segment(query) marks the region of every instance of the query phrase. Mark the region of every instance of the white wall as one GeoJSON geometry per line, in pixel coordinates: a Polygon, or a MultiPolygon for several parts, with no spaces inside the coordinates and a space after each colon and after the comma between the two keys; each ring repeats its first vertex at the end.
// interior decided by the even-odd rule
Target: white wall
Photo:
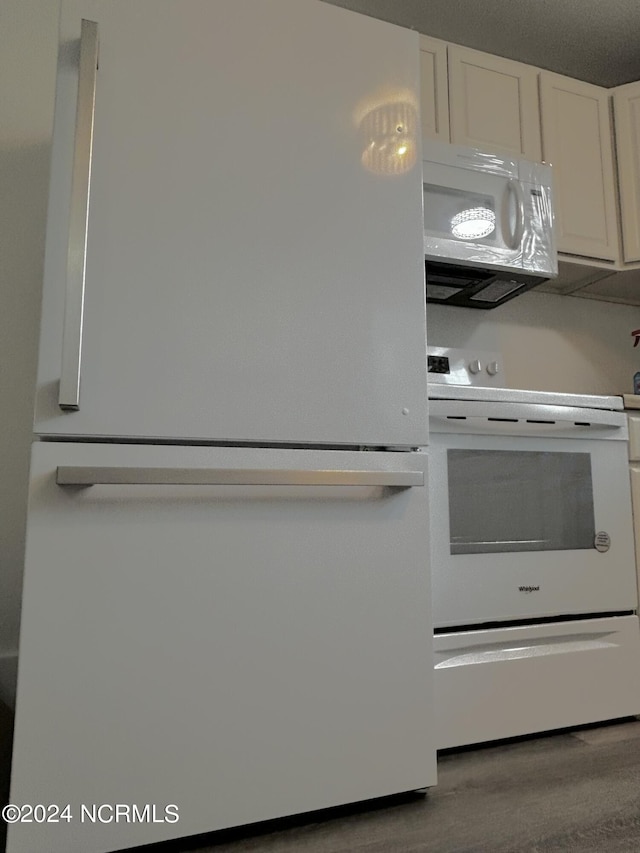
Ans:
{"type": "Polygon", "coordinates": [[[600,394],[633,393],[633,374],[640,370],[640,346],[634,349],[631,331],[640,328],[640,308],[579,298],[538,293],[534,290],[489,311],[445,306],[429,303],[427,314],[428,343],[435,346],[474,347],[502,352],[504,358],[506,385],[513,388],[600,394]]]}
{"type": "Polygon", "coordinates": [[[27,481],[31,433],[48,182],[50,136],[52,123],[57,43],[58,2],[54,0],[0,0],[0,187],[0,408],[0,699],[11,701],[18,633],[27,492],[27,481]]]}

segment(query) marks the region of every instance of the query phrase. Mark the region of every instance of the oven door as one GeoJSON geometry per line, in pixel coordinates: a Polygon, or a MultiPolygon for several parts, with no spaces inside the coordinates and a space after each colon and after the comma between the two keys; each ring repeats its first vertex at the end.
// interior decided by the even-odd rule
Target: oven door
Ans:
{"type": "MultiPolygon", "coordinates": [[[[621,413],[591,413],[573,409],[570,421],[553,420],[547,407],[538,424],[531,406],[491,405],[492,417],[477,417],[473,403],[456,403],[456,414],[447,416],[447,428],[457,432],[440,432],[444,418],[431,418],[431,498],[434,625],[441,628],[537,618],[630,611],[636,608],[637,598],[625,421],[621,413]],[[610,424],[589,423],[598,417],[610,424]]],[[[436,403],[432,410],[448,404],[436,403]]]]}

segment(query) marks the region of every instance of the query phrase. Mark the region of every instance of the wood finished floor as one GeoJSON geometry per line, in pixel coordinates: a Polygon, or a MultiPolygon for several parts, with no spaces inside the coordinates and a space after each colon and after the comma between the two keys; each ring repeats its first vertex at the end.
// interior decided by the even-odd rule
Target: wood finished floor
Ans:
{"type": "Polygon", "coordinates": [[[439,784],[424,798],[414,798],[399,802],[386,802],[377,808],[340,811],[300,824],[285,823],[263,829],[257,834],[252,830],[145,847],[144,853],[364,853],[555,853],[562,850],[578,853],[640,853],[640,720],[631,721],[445,754],[439,759],[439,784]]]}

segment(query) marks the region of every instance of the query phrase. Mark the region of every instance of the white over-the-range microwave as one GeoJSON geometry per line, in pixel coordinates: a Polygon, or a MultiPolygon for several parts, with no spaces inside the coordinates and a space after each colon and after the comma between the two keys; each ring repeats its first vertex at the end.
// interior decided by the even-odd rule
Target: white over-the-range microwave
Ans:
{"type": "Polygon", "coordinates": [[[486,309],[495,307],[558,274],[557,258],[553,229],[552,170],[550,166],[464,147],[430,142],[425,146],[423,168],[424,215],[424,243],[427,301],[486,309]]]}

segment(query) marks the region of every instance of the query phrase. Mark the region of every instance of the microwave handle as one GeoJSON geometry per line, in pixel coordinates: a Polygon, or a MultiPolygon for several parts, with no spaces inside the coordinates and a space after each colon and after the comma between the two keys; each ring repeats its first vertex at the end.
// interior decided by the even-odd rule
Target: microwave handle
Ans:
{"type": "Polygon", "coordinates": [[[505,226],[504,231],[506,232],[506,224],[509,220],[509,201],[512,196],[514,198],[516,207],[516,223],[513,233],[509,233],[505,233],[505,241],[512,250],[519,250],[524,232],[524,220],[525,216],[524,205],[524,195],[521,183],[515,179],[510,179],[507,183],[505,194],[505,201],[503,209],[505,226]]]}

